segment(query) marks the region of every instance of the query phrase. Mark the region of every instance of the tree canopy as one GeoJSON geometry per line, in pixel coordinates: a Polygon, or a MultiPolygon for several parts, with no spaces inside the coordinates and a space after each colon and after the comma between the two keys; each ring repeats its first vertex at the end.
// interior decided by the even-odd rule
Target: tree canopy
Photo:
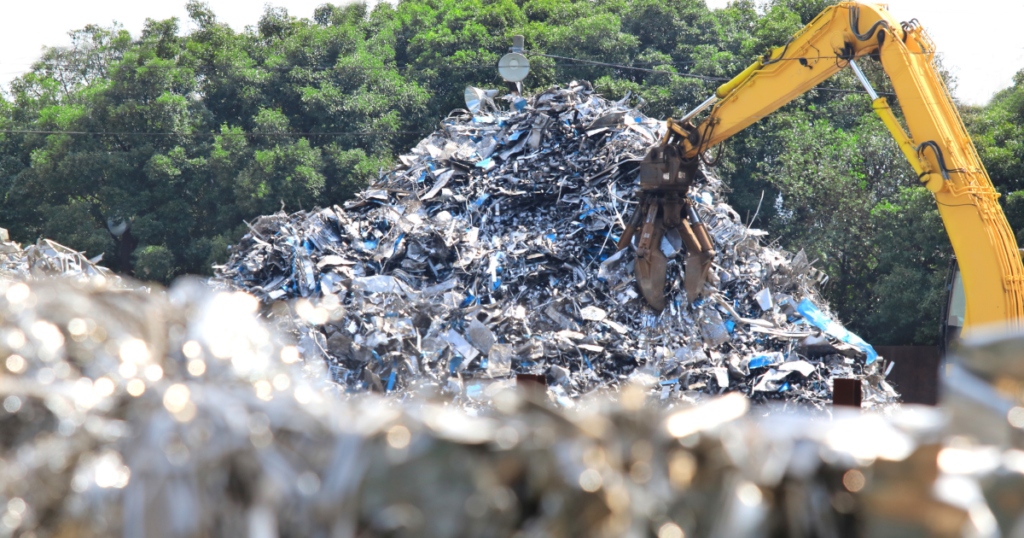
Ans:
{"type": "MultiPolygon", "coordinates": [[[[732,77],[771,47],[778,46],[830,4],[824,0],[735,1],[723,9],[709,10],[702,0],[405,0],[396,3],[323,5],[302,19],[270,5],[256,25],[238,33],[218,20],[207,4],[189,0],[189,20],[150,20],[136,37],[118,27],[90,26],[70,33],[71,46],[51,48],[0,97],[0,221],[19,242],[48,237],[92,255],[104,253],[108,266],[159,282],[184,273],[208,274],[257,215],[344,202],[436,126],[452,109],[461,108],[464,86],[502,87],[495,65],[517,34],[525,35],[526,49],[550,55],[532,57],[528,91],[585,78],[609,98],[631,97],[650,117],[670,117],[708,97],[717,84],[702,77],[732,77]],[[108,222],[130,221],[131,244],[108,233],[108,222]],[[550,56],[598,61],[623,67],[591,65],[550,56]]],[[[722,145],[719,171],[732,189],[730,202],[751,225],[769,230],[785,249],[804,249],[832,279],[824,291],[844,322],[871,341],[892,344],[935,343],[942,296],[942,280],[952,252],[930,194],[922,188],[863,94],[832,91],[861,89],[846,70],[722,145]]],[[[1024,71],[987,107],[963,107],[964,114],[1016,230],[1024,230],[1024,71]]],[[[869,61],[862,66],[878,89],[891,89],[878,63],[869,61]]]]}

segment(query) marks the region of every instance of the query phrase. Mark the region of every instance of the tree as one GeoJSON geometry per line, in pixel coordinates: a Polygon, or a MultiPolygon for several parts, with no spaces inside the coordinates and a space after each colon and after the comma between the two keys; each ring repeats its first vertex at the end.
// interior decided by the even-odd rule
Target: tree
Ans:
{"type": "MultiPolygon", "coordinates": [[[[138,37],[118,27],[90,26],[70,33],[70,46],[47,49],[29,73],[15,80],[0,100],[0,126],[3,130],[88,132],[93,134],[0,134],[0,220],[20,242],[48,236],[123,269],[133,262],[136,276],[163,281],[182,273],[208,273],[247,229],[245,222],[262,214],[344,202],[407,151],[453,109],[462,107],[465,86],[503,87],[494,65],[519,33],[531,55],[531,74],[524,82],[530,92],[575,80],[588,80],[610,99],[628,95],[649,115],[662,119],[694,106],[765,52],[780,45],[830,4],[829,0],[739,0],[712,11],[700,0],[408,0],[397,3],[322,5],[304,18],[269,5],[256,26],[237,33],[220,21],[205,2],[188,0],[189,33],[178,20],[150,20],[138,37]],[[137,248],[116,242],[106,229],[107,218],[130,219],[137,248]]],[[[870,341],[898,344],[934,342],[942,275],[951,253],[933,203],[870,108],[851,72],[844,71],[720,145],[719,173],[732,189],[729,202],[754,226],[766,229],[788,250],[805,249],[832,278],[824,291],[839,316],[870,341]]],[[[1024,229],[1024,71],[988,106],[962,110],[1015,229],[1024,229]]],[[[877,61],[860,64],[879,91],[892,91],[877,61]]]]}

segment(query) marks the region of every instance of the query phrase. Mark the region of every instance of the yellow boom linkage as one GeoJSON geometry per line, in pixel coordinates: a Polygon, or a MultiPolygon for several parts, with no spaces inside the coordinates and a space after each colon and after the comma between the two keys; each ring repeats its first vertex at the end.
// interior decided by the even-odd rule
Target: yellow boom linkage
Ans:
{"type": "Polygon", "coordinates": [[[785,46],[777,48],[717,89],[717,93],[679,121],[669,120],[669,131],[659,148],[674,146],[682,163],[695,162],[698,154],[721,142],[791,101],[849,64],[874,100],[872,105],[919,176],[920,182],[933,193],[960,266],[966,299],[965,330],[985,324],[1002,323],[1008,328],[1020,328],[1024,313],[1024,271],[1015,238],[996,199],[997,194],[944,84],[933,66],[934,44],[916,21],[898,24],[881,5],[844,2],[828,8],[789,40],[785,46]],[[903,130],[884,97],[878,97],[855,63],[857,59],[869,54],[879,59],[897,94],[910,135],[903,130]],[[688,121],[707,107],[713,107],[708,118],[695,127],[688,121]]]}

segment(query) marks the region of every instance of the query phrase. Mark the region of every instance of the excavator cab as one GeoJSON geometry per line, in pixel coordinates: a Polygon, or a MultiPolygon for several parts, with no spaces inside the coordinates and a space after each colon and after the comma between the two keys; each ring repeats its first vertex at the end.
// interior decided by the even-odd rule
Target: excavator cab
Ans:
{"type": "Polygon", "coordinates": [[[942,357],[946,357],[947,353],[957,345],[963,328],[966,309],[966,301],[963,283],[958,263],[955,255],[951,261],[947,274],[945,289],[945,302],[940,324],[940,352],[942,357]]]}
{"type": "MultiPolygon", "coordinates": [[[[942,358],[946,356],[950,351],[954,351],[960,339],[962,330],[965,324],[966,299],[962,277],[957,259],[953,255],[947,274],[945,286],[945,301],[940,324],[940,340],[939,345],[942,358]]],[[[1024,249],[1019,249],[1022,260],[1024,260],[1024,249]]]]}

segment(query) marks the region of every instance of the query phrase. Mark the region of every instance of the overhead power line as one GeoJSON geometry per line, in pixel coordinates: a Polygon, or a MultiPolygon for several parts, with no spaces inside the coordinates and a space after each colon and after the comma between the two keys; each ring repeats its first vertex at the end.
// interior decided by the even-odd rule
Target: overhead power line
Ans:
{"type": "MultiPolygon", "coordinates": [[[[415,130],[336,132],[275,132],[263,133],[255,132],[233,133],[218,133],[214,132],[202,133],[103,131],[97,132],[81,131],[27,130],[0,130],[0,134],[25,135],[111,136],[189,137],[243,136],[248,137],[277,137],[344,136],[389,136],[430,134],[435,131],[415,130]]],[[[672,71],[644,68],[633,65],[624,65],[541,53],[533,51],[524,51],[528,54],[573,62],[569,64],[556,64],[556,66],[574,66],[579,63],[623,70],[629,70],[691,78],[709,82],[723,82],[731,79],[726,78],[697,75],[672,71]]],[[[816,87],[808,91],[822,91],[853,94],[868,94],[863,90],[853,90],[834,88],[816,87]]],[[[492,68],[495,66],[446,66],[452,68],[492,68]]],[[[394,69],[398,67],[372,67],[376,69],[394,69]]],[[[880,95],[895,96],[893,93],[879,92],[880,95]]],[[[797,57],[784,60],[797,60],[797,57]]],[[[548,128],[543,130],[550,130],[559,128],[548,128]]],[[[361,66],[351,66],[356,69],[361,66]]]]}
{"type": "MultiPolygon", "coordinates": [[[[385,70],[396,70],[400,71],[438,69],[468,70],[489,69],[496,69],[498,63],[493,64],[438,65],[420,66],[413,65],[391,66],[367,66],[327,64],[317,65],[291,65],[275,66],[271,65],[243,66],[236,68],[240,70],[290,71],[295,70],[327,71],[334,70],[364,70],[368,71],[385,70]]],[[[693,65],[696,61],[684,61],[680,62],[645,62],[632,65],[663,66],[661,65],[680,66],[693,65]]],[[[149,64],[151,65],[135,66],[148,69],[161,68],[171,69],[184,67],[179,65],[149,64]]],[[[74,68],[79,66],[63,62],[46,62],[43,67],[55,67],[74,68]]],[[[577,67],[577,63],[547,64],[542,67],[577,67]]],[[[34,62],[30,64],[14,64],[0,63],[0,67],[9,67],[15,65],[33,66],[38,62],[34,62]]],[[[215,69],[222,66],[214,66],[202,65],[196,67],[211,67],[215,69]]]]}
{"type": "MultiPolygon", "coordinates": [[[[523,51],[534,56],[539,56],[563,60],[567,60],[580,63],[619,69],[645,72],[657,74],[665,74],[689,78],[693,78],[712,82],[727,81],[729,78],[713,77],[663,70],[653,69],[602,62],[545,54],[533,51],[523,51]]],[[[669,64],[657,64],[660,65],[671,65],[669,64]]]]}
{"type": "MultiPolygon", "coordinates": [[[[728,82],[731,78],[715,77],[707,76],[663,70],[650,69],[610,63],[545,54],[532,51],[523,51],[528,54],[582,63],[613,68],[623,70],[630,70],[660,74],[664,74],[701,80],[711,82],[728,82]]],[[[842,93],[867,94],[865,90],[851,90],[831,88],[816,87],[811,90],[818,90],[842,93]]],[[[894,96],[896,94],[884,92],[876,92],[880,95],[894,96]]],[[[843,59],[837,56],[835,57],[823,57],[815,59],[843,59]]],[[[786,61],[800,60],[802,58],[787,58],[786,61]]],[[[671,65],[669,64],[658,64],[661,65],[671,65]]]]}
{"type": "Polygon", "coordinates": [[[377,136],[415,134],[425,134],[435,132],[418,130],[404,131],[371,131],[349,132],[271,132],[265,133],[253,132],[231,133],[206,132],[200,133],[150,132],[133,132],[123,131],[119,132],[107,131],[94,132],[86,131],[22,130],[0,130],[0,134],[21,134],[91,136],[142,136],[165,137],[199,137],[234,136],[257,137],[263,136],[270,137],[339,136],[377,136]]]}

